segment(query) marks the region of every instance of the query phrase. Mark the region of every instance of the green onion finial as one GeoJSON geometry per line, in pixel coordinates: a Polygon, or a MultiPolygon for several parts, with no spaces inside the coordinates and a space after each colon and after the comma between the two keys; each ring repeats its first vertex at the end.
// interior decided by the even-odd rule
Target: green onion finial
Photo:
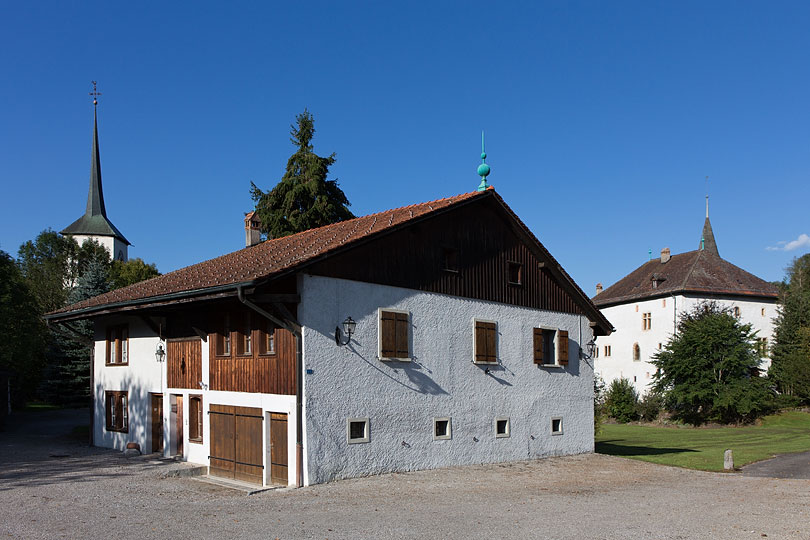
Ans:
{"type": "Polygon", "coordinates": [[[478,165],[477,173],[481,178],[481,182],[478,187],[476,191],[482,191],[486,190],[490,186],[487,182],[487,177],[490,173],[491,170],[489,166],[485,161],[486,157],[484,138],[484,133],[482,130],[482,154],[481,152],[482,164],[478,165]]]}

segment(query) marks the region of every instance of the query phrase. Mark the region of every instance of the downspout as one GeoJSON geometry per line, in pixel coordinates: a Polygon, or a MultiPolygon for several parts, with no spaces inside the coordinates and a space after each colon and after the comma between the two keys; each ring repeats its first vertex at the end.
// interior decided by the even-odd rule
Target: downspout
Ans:
{"type": "Polygon", "coordinates": [[[291,331],[295,337],[296,347],[296,463],[297,487],[303,487],[303,423],[302,412],[303,408],[302,403],[303,388],[302,349],[302,333],[300,325],[293,321],[284,321],[276,317],[252,302],[246,298],[241,285],[237,287],[237,293],[239,301],[250,309],[276,324],[291,331]]]}

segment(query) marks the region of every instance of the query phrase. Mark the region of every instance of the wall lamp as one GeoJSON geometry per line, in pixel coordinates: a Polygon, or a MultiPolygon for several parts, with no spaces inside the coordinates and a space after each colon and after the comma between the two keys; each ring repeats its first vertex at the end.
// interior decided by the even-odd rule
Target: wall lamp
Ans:
{"type": "Polygon", "coordinates": [[[342,346],[346,345],[351,341],[351,337],[354,333],[356,328],[356,322],[349,316],[344,320],[342,324],[343,328],[343,333],[345,333],[347,337],[345,342],[342,341],[340,327],[336,327],[335,332],[335,341],[338,346],[342,346]]]}
{"type": "Polygon", "coordinates": [[[166,353],[164,348],[162,342],[159,342],[157,346],[155,351],[155,355],[156,361],[160,363],[163,362],[166,353]]]}
{"type": "Polygon", "coordinates": [[[595,340],[596,339],[591,339],[586,345],[586,349],[585,358],[589,359],[593,358],[594,355],[596,351],[597,346],[595,340]]]}

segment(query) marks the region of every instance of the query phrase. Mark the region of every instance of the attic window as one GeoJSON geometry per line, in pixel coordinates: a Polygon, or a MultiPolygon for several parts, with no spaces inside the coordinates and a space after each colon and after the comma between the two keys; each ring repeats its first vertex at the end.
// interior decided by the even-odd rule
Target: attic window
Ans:
{"type": "Polygon", "coordinates": [[[662,283],[667,279],[663,276],[658,274],[653,274],[651,277],[651,281],[652,287],[653,289],[657,289],[661,283],[662,283]]]}
{"type": "Polygon", "coordinates": [[[458,254],[458,250],[454,248],[443,248],[443,263],[445,271],[455,272],[459,272],[458,254]]]}
{"type": "Polygon", "coordinates": [[[522,285],[522,265],[517,262],[508,262],[508,283],[511,285],[522,285]]]}

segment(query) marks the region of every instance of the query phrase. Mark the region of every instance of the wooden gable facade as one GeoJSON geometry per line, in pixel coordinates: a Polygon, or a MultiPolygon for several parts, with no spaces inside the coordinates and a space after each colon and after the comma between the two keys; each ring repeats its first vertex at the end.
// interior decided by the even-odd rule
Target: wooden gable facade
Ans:
{"type": "Polygon", "coordinates": [[[555,273],[556,262],[493,198],[484,198],[415,223],[410,223],[397,230],[308,266],[305,271],[312,274],[387,285],[566,313],[585,314],[582,300],[572,286],[559,277],[559,270],[555,273]]]}

